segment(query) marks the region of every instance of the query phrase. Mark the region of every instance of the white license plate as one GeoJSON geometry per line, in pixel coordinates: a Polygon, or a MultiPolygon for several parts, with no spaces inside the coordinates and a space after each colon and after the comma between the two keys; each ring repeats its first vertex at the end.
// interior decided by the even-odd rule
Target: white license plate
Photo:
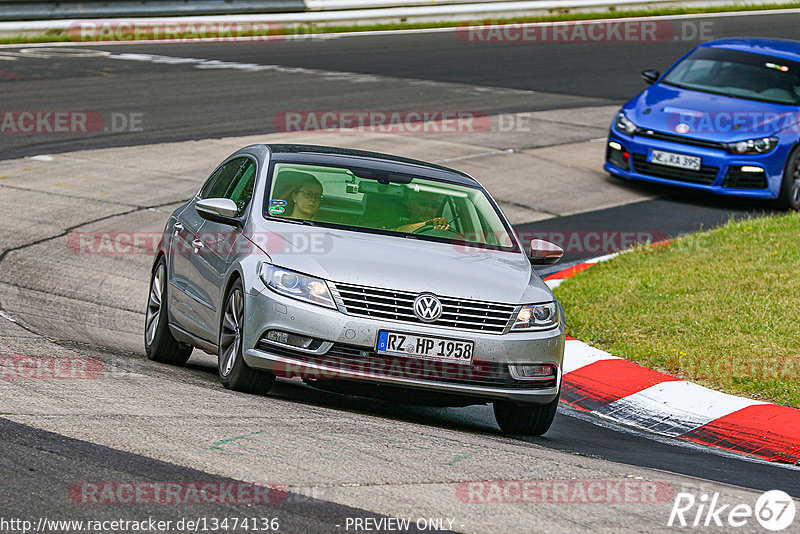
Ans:
{"type": "Polygon", "coordinates": [[[701,157],[690,156],[657,150],[651,150],[649,156],[648,161],[663,165],[693,170],[700,170],[701,164],[701,157]]]}
{"type": "Polygon", "coordinates": [[[420,336],[403,333],[384,331],[379,331],[376,352],[380,354],[387,354],[426,359],[448,361],[461,364],[472,364],[474,343],[470,341],[463,341],[426,336],[420,336]]]}

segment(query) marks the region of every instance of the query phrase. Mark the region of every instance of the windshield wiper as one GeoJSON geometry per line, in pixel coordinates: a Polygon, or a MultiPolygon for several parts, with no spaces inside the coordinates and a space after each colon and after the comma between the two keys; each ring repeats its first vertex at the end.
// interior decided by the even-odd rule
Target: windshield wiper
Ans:
{"type": "Polygon", "coordinates": [[[318,225],[311,220],[285,218],[271,217],[270,220],[272,220],[294,224],[304,225],[309,226],[315,227],[318,225]]]}

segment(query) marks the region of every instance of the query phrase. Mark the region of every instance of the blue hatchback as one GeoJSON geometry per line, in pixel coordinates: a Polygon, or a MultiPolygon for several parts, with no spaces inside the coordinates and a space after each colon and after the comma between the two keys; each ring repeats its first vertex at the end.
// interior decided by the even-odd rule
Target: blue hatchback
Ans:
{"type": "Polygon", "coordinates": [[[750,38],[731,38],[711,41],[695,47],[662,75],[653,69],[642,72],[642,76],[651,86],[625,104],[613,120],[609,135],[604,168],[613,175],[628,179],[654,182],[722,194],[764,199],[778,199],[783,206],[796,210],[800,208],[800,41],[750,38]]]}

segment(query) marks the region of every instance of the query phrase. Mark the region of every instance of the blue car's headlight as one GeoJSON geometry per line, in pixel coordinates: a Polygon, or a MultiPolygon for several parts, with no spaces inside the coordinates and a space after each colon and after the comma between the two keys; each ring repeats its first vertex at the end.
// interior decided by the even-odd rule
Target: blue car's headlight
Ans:
{"type": "Polygon", "coordinates": [[[616,117],[615,122],[616,128],[625,133],[629,135],[633,135],[638,127],[630,120],[629,120],[623,112],[619,112],[616,117]]]}
{"type": "Polygon", "coordinates": [[[778,137],[766,137],[730,143],[725,143],[725,150],[730,153],[737,154],[761,154],[769,152],[777,146],[779,142],[778,137]]]}
{"type": "Polygon", "coordinates": [[[523,306],[519,311],[512,330],[517,330],[542,329],[555,326],[559,320],[559,313],[556,300],[548,303],[523,306]]]}
{"type": "Polygon", "coordinates": [[[329,289],[325,281],[317,278],[311,277],[265,263],[261,265],[259,274],[262,280],[269,288],[277,293],[315,304],[335,309],[336,307],[329,289]]]}

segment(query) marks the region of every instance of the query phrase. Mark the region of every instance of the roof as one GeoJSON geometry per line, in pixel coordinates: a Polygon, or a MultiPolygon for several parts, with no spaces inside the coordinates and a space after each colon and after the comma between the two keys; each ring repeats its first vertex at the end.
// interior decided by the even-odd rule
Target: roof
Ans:
{"type": "Polygon", "coordinates": [[[722,48],[773,56],[800,62],[800,41],[789,40],[785,39],[759,38],[725,38],[707,42],[700,45],[702,47],[722,48]]]}
{"type": "Polygon", "coordinates": [[[265,144],[272,154],[271,158],[278,161],[311,162],[325,163],[333,165],[352,166],[365,166],[390,172],[418,174],[472,185],[478,185],[477,181],[466,173],[439,165],[409,158],[376,152],[344,148],[316,145],[290,144],[265,144]]]}

